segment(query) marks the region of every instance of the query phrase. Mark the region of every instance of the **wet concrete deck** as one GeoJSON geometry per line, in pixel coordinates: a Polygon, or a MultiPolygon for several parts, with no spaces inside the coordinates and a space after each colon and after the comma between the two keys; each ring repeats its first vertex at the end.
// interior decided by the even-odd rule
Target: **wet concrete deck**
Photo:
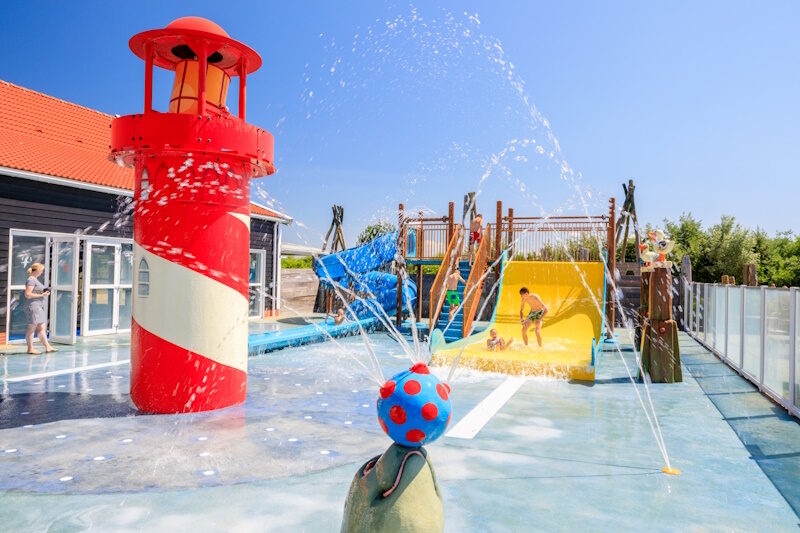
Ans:
{"type": "MultiPolygon", "coordinates": [[[[375,420],[376,387],[352,360],[366,353],[357,337],[250,358],[247,404],[213,413],[167,416],[140,415],[129,405],[129,349],[126,337],[87,339],[50,357],[0,356],[3,394],[0,404],[0,524],[11,530],[146,530],[337,531],[349,482],[359,465],[390,445],[375,420]]],[[[635,390],[649,406],[645,389],[631,384],[619,353],[603,353],[595,386],[528,379],[472,439],[443,438],[428,447],[443,490],[447,531],[592,530],[797,530],[799,426],[695,342],[682,335],[685,383],[648,387],[671,461],[683,473],[677,477],[662,475],[663,459],[635,390]]],[[[454,424],[508,379],[498,375],[459,370],[452,384],[454,424]]],[[[383,333],[371,336],[386,376],[409,365],[398,345],[383,333]]],[[[629,344],[622,343],[621,352],[631,369],[636,364],[629,344]]]]}

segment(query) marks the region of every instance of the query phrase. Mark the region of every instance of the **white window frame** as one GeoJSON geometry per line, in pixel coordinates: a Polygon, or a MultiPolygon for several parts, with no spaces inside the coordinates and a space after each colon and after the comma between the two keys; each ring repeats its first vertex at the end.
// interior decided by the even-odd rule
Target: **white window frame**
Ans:
{"type": "Polygon", "coordinates": [[[10,325],[11,317],[11,295],[14,290],[25,290],[25,285],[11,285],[13,249],[13,244],[14,236],[29,237],[45,237],[45,258],[44,265],[45,269],[43,277],[44,280],[49,280],[50,272],[50,251],[53,236],[68,236],[69,234],[10,228],[9,231],[9,239],[7,277],[6,325],[5,323],[6,341],[9,344],[20,344],[25,342],[25,339],[11,339],[10,325]]]}
{"type": "Polygon", "coordinates": [[[133,244],[133,240],[129,239],[89,236],[84,236],[83,241],[83,275],[81,321],[81,336],[89,336],[130,332],[131,328],[120,328],[119,319],[119,306],[120,292],[129,288],[133,299],[133,277],[136,273],[136,265],[132,264],[130,283],[121,283],[122,244],[133,244]],[[91,289],[106,289],[112,291],[112,327],[101,330],[88,330],[91,289]],[[113,246],[115,255],[113,283],[91,283],[91,246],[113,246]]]}
{"type": "Polygon", "coordinates": [[[266,260],[266,250],[262,249],[250,249],[250,254],[248,257],[248,314],[249,318],[263,318],[265,306],[264,304],[265,298],[265,282],[266,260]],[[256,254],[260,256],[260,271],[255,282],[249,282],[249,267],[250,257],[252,254],[256,254]],[[249,290],[256,287],[259,291],[258,306],[259,304],[259,314],[255,315],[250,315],[249,304],[249,290]]]}

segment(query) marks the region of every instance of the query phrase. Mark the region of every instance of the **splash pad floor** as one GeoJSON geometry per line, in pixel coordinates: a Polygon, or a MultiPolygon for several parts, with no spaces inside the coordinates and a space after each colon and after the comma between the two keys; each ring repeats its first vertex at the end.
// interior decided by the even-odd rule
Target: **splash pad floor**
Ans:
{"type": "MultiPolygon", "coordinates": [[[[3,395],[0,404],[0,523],[5,530],[144,530],[337,531],[349,482],[360,464],[390,445],[374,418],[376,388],[333,342],[251,357],[246,405],[213,413],[173,416],[137,415],[128,402],[128,341],[120,335],[110,342],[91,339],[62,350],[49,361],[20,355],[1,357],[3,395]]],[[[660,473],[663,462],[643,411],[617,353],[603,353],[594,386],[542,380],[525,380],[472,439],[445,437],[428,447],[443,491],[447,531],[594,530],[797,530],[798,518],[792,508],[800,488],[797,464],[800,453],[800,426],[783,416],[750,386],[688,337],[682,337],[685,383],[650,387],[672,464],[683,472],[677,478],[660,473]]],[[[465,370],[453,382],[454,425],[510,378],[465,370]]],[[[398,346],[385,334],[371,335],[386,376],[409,365],[398,346]]],[[[360,338],[339,340],[343,350],[363,353],[360,338]]],[[[622,353],[632,369],[633,355],[623,335],[622,353]]]]}

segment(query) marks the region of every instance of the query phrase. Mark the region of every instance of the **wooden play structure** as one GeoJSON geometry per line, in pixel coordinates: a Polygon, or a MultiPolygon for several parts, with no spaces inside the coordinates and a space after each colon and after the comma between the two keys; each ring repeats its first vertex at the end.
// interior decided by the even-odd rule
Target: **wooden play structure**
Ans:
{"type": "MultiPolygon", "coordinates": [[[[464,197],[463,221],[454,220],[454,202],[448,203],[448,216],[436,217],[425,216],[421,211],[416,215],[407,215],[403,204],[399,205],[399,249],[404,250],[405,265],[416,266],[416,281],[419,296],[415,313],[419,318],[422,313],[422,301],[426,293],[429,304],[427,321],[432,332],[448,304],[444,300],[446,276],[458,267],[467,283],[458,286],[465,305],[450,328],[459,330],[453,338],[461,338],[469,333],[477,311],[486,279],[492,270],[497,272],[501,256],[518,261],[565,262],[572,260],[580,262],[608,262],[606,272],[613,272],[616,264],[615,201],[611,197],[607,214],[584,216],[556,216],[550,217],[516,216],[513,207],[504,212],[502,200],[496,202],[495,221],[489,222],[485,212],[481,242],[477,247],[472,267],[465,259],[469,254],[469,223],[477,213],[474,195],[469,194],[464,197]],[[429,289],[425,288],[422,266],[433,265],[439,267],[435,278],[429,289]]],[[[613,336],[616,293],[613,287],[614,275],[605,275],[609,282],[605,296],[606,336],[613,336]]],[[[402,319],[399,311],[396,318],[399,325],[402,319]]]]}
{"type": "Polygon", "coordinates": [[[345,239],[342,228],[343,218],[343,207],[339,205],[332,205],[332,212],[333,216],[331,225],[325,237],[322,248],[323,253],[327,253],[328,251],[327,247],[331,234],[333,234],[333,240],[331,243],[330,253],[334,253],[346,249],[345,239]]]}

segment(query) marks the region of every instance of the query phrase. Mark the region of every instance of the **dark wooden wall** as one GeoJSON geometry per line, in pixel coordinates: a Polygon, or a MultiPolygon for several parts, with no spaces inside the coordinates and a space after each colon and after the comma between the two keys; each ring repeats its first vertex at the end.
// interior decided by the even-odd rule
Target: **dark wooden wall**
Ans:
{"type": "Polygon", "coordinates": [[[72,234],[78,232],[82,234],[113,237],[132,238],[132,222],[129,205],[131,198],[11,177],[0,174],[0,334],[4,334],[6,325],[9,246],[10,228],[72,234]]]}
{"type": "MultiPolygon", "coordinates": [[[[132,213],[132,198],[11,177],[0,174],[0,334],[5,334],[8,274],[9,244],[10,228],[72,234],[98,235],[110,237],[133,238],[132,213]]],[[[266,250],[265,289],[268,295],[272,294],[271,284],[275,278],[274,265],[274,222],[252,218],[250,248],[266,250]]],[[[265,299],[265,309],[271,309],[272,301],[269,297],[265,299]]]]}

